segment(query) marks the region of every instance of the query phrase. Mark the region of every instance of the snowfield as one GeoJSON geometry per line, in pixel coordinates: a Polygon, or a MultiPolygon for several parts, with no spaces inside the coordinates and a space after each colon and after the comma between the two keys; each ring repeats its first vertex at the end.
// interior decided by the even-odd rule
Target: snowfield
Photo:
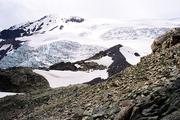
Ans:
{"type": "Polygon", "coordinates": [[[76,84],[79,84],[91,81],[92,80],[95,78],[100,77],[104,79],[108,78],[108,75],[107,70],[103,70],[87,71],[79,71],[75,72],[71,71],[66,71],[50,70],[51,71],[37,70],[36,69],[32,71],[43,76],[47,79],[51,87],[54,88],[65,86],[76,84]]]}
{"type": "Polygon", "coordinates": [[[112,58],[108,56],[104,56],[106,57],[103,57],[97,60],[90,60],[85,62],[95,62],[99,64],[99,65],[103,65],[109,67],[113,62],[112,58]]]}

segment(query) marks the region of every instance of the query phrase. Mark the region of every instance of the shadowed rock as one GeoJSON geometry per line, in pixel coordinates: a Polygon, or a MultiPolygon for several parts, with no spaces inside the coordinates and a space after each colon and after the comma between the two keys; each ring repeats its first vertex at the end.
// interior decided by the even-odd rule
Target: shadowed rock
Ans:
{"type": "Polygon", "coordinates": [[[12,68],[4,70],[0,70],[0,91],[7,92],[22,92],[20,93],[26,92],[30,92],[42,89],[46,89],[50,87],[48,82],[44,77],[33,72],[31,68],[25,68],[20,67],[16,68],[12,68]]]}

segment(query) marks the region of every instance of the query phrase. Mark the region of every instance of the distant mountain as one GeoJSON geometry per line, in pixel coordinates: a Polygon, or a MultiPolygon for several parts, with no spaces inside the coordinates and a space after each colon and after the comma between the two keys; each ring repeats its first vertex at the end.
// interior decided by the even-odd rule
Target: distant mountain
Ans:
{"type": "Polygon", "coordinates": [[[29,22],[25,24],[14,25],[8,29],[2,30],[0,33],[0,60],[9,53],[11,53],[15,50],[21,46],[22,46],[23,43],[27,41],[28,40],[18,40],[16,39],[21,38],[27,36],[32,36],[36,34],[43,34],[46,32],[51,31],[57,28],[60,30],[62,30],[63,29],[65,24],[68,24],[72,22],[75,23],[80,23],[84,21],[84,19],[83,18],[75,17],[71,17],[67,19],[66,18],[62,18],[60,19],[54,16],[44,16],[44,17],[38,20],[33,22],[29,22]]]}
{"type": "Polygon", "coordinates": [[[34,34],[38,34],[38,33],[42,34],[48,31],[53,31],[51,30],[57,29],[62,30],[66,24],[73,23],[80,23],[84,21],[84,19],[79,17],[60,18],[57,18],[59,17],[48,15],[50,16],[45,16],[38,20],[37,21],[29,22],[25,24],[23,24],[15,25],[6,30],[1,31],[0,38],[3,39],[11,39],[19,37],[28,36],[30,36],[34,34]]]}
{"type": "Polygon", "coordinates": [[[151,53],[150,46],[154,38],[160,35],[168,30],[173,27],[180,24],[169,21],[165,22],[155,21],[150,22],[140,21],[120,21],[104,19],[86,19],[79,17],[74,17],[64,18],[56,16],[50,15],[35,21],[23,24],[15,25],[8,29],[0,31],[0,68],[5,68],[19,66],[31,67],[35,68],[44,67],[49,67],[49,66],[59,62],[72,62],[81,60],[86,59],[92,56],[101,51],[109,48],[114,46],[118,44],[132,48],[136,50],[143,56],[151,53]]]}

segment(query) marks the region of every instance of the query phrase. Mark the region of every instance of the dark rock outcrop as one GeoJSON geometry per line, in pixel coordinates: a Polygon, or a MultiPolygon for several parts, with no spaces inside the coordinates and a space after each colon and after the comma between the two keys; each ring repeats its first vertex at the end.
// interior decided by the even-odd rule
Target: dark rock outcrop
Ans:
{"type": "Polygon", "coordinates": [[[76,17],[72,17],[68,19],[66,19],[65,23],[74,22],[79,23],[84,22],[84,18],[76,17]]]}
{"type": "Polygon", "coordinates": [[[0,70],[0,91],[7,92],[15,92],[19,93],[30,92],[43,89],[46,89],[50,87],[48,82],[44,77],[33,72],[31,68],[24,68],[20,67],[18,68],[12,68],[4,70],[0,70]]]}
{"type": "Polygon", "coordinates": [[[130,66],[131,66],[126,60],[126,59],[120,51],[119,49],[124,46],[121,45],[119,44],[115,46],[108,49],[104,51],[101,51],[92,57],[86,60],[96,60],[106,56],[108,56],[112,58],[113,62],[108,68],[108,71],[107,71],[109,75],[110,76],[111,76],[121,71],[130,66]]]}
{"type": "Polygon", "coordinates": [[[123,70],[128,67],[131,66],[126,60],[125,56],[122,56],[124,55],[120,52],[119,51],[120,47],[122,47],[122,45],[118,45],[113,47],[107,51],[105,51],[108,56],[112,57],[113,63],[109,66],[108,71],[109,76],[111,76],[117,73],[122,71],[123,70]]]}
{"type": "Polygon", "coordinates": [[[58,63],[53,65],[48,68],[51,70],[67,70],[76,71],[77,69],[77,68],[74,64],[70,62],[65,62],[67,63],[64,62],[60,62],[62,63],[58,63]]]}
{"type": "Polygon", "coordinates": [[[88,62],[81,60],[83,61],[73,62],[75,63],[67,62],[61,62],[53,65],[48,68],[51,70],[63,70],[78,71],[82,71],[97,70],[102,70],[106,68],[106,66],[100,65],[94,62],[88,62]],[[80,67],[77,67],[78,66],[80,67]]]}
{"type": "Polygon", "coordinates": [[[0,38],[3,39],[13,39],[17,37],[22,37],[20,36],[25,35],[28,33],[22,29],[14,29],[16,30],[6,29],[8,30],[4,30],[0,32],[0,38]]]}

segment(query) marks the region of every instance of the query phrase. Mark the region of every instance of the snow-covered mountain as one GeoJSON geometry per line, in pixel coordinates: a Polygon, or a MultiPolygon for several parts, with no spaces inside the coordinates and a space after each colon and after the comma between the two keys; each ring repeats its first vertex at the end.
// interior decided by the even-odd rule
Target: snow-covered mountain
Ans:
{"type": "MultiPolygon", "coordinates": [[[[47,67],[55,63],[64,61],[68,61],[72,62],[88,58],[93,55],[102,50],[104,50],[118,44],[129,47],[133,49],[136,49],[141,56],[148,54],[151,52],[150,46],[154,38],[165,32],[171,28],[179,25],[180,22],[167,20],[161,21],[121,21],[105,19],[86,19],[78,17],[73,17],[65,18],[49,15],[35,21],[23,24],[15,25],[8,29],[0,31],[0,68],[6,68],[16,66],[25,66],[37,68],[40,67],[47,67]]],[[[122,49],[123,52],[127,52],[126,49],[122,49]]]]}

